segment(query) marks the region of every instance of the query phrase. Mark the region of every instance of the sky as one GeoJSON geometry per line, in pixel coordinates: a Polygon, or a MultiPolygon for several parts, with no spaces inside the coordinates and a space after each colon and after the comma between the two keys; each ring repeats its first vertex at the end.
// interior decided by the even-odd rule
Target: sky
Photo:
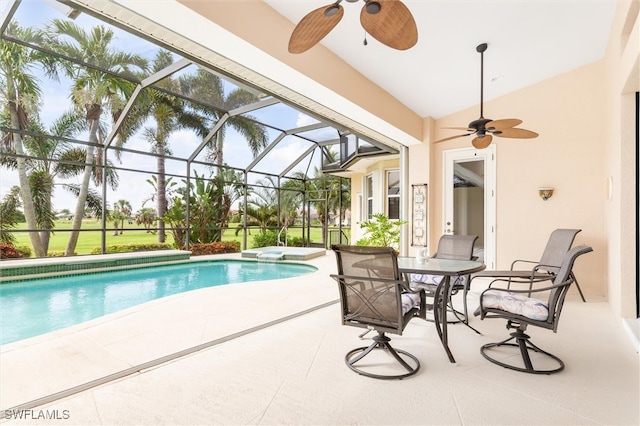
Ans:
{"type": "MultiPolygon", "coordinates": [[[[39,78],[43,101],[40,113],[43,122],[48,125],[70,107],[70,81],[63,79],[58,82],[50,81],[41,71],[37,70],[33,73],[39,78]]],[[[120,171],[120,185],[116,191],[108,190],[107,199],[109,206],[121,199],[129,201],[135,213],[153,193],[153,187],[144,181],[151,176],[138,173],[120,171]]],[[[21,26],[42,27],[53,18],[66,19],[65,15],[59,10],[61,6],[46,0],[27,0],[22,2],[14,18],[21,26]]],[[[309,147],[309,143],[299,138],[289,136],[258,165],[257,170],[265,172],[279,173],[309,147]]],[[[277,105],[250,113],[262,121],[283,129],[289,129],[314,123],[317,121],[282,104],[277,105]]],[[[226,133],[224,147],[224,161],[231,166],[243,168],[250,163],[253,157],[244,139],[229,127],[226,133]]],[[[151,60],[159,48],[142,39],[113,28],[116,35],[115,48],[139,54],[151,60]]],[[[196,135],[189,131],[180,130],[173,133],[169,143],[174,156],[187,158],[198,147],[201,141],[196,135]]],[[[153,172],[156,167],[156,158],[124,153],[120,166],[153,172]]],[[[73,211],[75,207],[75,197],[57,186],[54,195],[54,209],[58,211],[66,209],[73,211]]],[[[4,197],[11,187],[18,184],[17,172],[0,167],[0,198],[4,197]]],[[[125,148],[146,152],[150,151],[149,143],[140,136],[135,136],[126,143],[125,148]]],[[[97,24],[109,26],[81,13],[74,21],[77,25],[87,28],[97,24]]],[[[186,168],[183,163],[168,161],[167,166],[168,173],[185,174],[186,168]]],[[[8,2],[2,1],[0,5],[0,17],[5,13],[8,2]]],[[[269,130],[269,143],[278,135],[278,131],[269,130]]],[[[330,130],[331,134],[327,134],[323,139],[336,138],[335,130],[330,130]]],[[[196,67],[190,66],[184,72],[194,71],[196,67]]],[[[112,152],[108,158],[117,163],[112,152]]],[[[79,183],[80,176],[70,182],[79,183]]],[[[153,203],[147,202],[146,207],[154,207],[153,203]]],[[[252,182],[257,179],[257,175],[252,175],[252,182]]],[[[147,126],[152,126],[154,122],[148,121],[147,126]]],[[[102,188],[93,188],[100,193],[102,188]]],[[[236,86],[229,85],[229,91],[236,86]]],[[[85,134],[78,139],[87,138],[85,134]]],[[[201,169],[200,175],[206,171],[201,169]]]]}

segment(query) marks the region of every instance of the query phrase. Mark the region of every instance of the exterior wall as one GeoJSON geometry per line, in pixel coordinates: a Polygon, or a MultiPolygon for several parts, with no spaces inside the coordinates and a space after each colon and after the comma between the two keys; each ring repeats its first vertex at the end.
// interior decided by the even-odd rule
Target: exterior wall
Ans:
{"type": "MultiPolygon", "coordinates": [[[[494,137],[497,161],[496,213],[496,268],[506,269],[514,259],[539,259],[550,233],[557,228],[582,228],[576,239],[576,244],[585,243],[595,248],[588,261],[579,261],[576,266],[576,273],[583,291],[590,296],[605,296],[607,247],[604,229],[604,217],[601,206],[605,196],[604,175],[602,160],[604,153],[604,131],[602,126],[592,125],[601,121],[604,114],[605,89],[593,83],[604,79],[604,64],[600,61],[487,102],[484,107],[485,116],[497,119],[514,117],[524,119],[521,127],[539,132],[540,136],[535,139],[511,139],[494,137]],[[548,186],[556,188],[553,197],[545,202],[538,197],[537,187],[548,186]]],[[[447,126],[463,126],[478,117],[480,110],[476,107],[437,120],[435,139],[455,134],[450,130],[439,130],[447,126]]],[[[433,175],[432,204],[442,199],[442,161],[432,161],[433,175]]],[[[442,159],[442,150],[469,146],[471,141],[470,137],[432,145],[432,158],[442,159]]],[[[434,244],[442,229],[442,211],[435,210],[431,223],[431,243],[434,244]]]]}
{"type": "MultiPolygon", "coordinates": [[[[351,227],[352,244],[364,236],[360,226],[363,220],[366,220],[364,207],[366,200],[365,188],[363,188],[363,181],[367,175],[372,174],[373,176],[374,194],[373,213],[385,213],[386,188],[385,175],[385,171],[399,169],[399,160],[384,160],[376,163],[362,172],[354,173],[351,176],[352,193],[351,202],[351,210],[353,213],[351,227]]],[[[405,190],[401,187],[401,194],[405,190]]]]}
{"type": "Polygon", "coordinates": [[[635,269],[637,264],[635,235],[637,231],[637,220],[635,216],[635,205],[638,195],[635,191],[636,178],[635,159],[637,149],[634,132],[635,112],[634,92],[640,92],[640,1],[619,1],[605,59],[606,67],[605,83],[607,93],[605,123],[605,140],[612,142],[606,144],[604,163],[604,179],[611,182],[611,196],[605,199],[603,206],[608,247],[608,256],[607,287],[610,304],[616,316],[623,318],[636,318],[636,282],[635,269]]]}

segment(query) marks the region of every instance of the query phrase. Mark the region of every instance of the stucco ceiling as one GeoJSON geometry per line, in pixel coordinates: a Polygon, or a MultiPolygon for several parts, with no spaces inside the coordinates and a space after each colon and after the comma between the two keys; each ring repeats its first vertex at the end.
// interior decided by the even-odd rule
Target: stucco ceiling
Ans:
{"type": "MultiPolygon", "coordinates": [[[[414,16],[418,27],[418,43],[410,50],[400,51],[384,46],[369,36],[367,45],[362,44],[366,35],[358,19],[363,3],[341,2],[345,10],[343,20],[320,42],[326,47],[421,116],[441,117],[478,104],[480,97],[480,56],[475,49],[478,44],[486,42],[484,100],[488,100],[598,60],[603,58],[610,33],[616,2],[612,0],[403,0],[414,16]]],[[[263,0],[295,25],[309,12],[321,6],[331,4],[331,0],[263,0]]]]}

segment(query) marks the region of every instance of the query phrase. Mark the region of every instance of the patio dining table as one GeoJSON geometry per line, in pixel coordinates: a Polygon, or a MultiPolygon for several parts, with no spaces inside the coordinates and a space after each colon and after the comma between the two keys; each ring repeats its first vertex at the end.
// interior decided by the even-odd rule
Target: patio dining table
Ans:
{"type": "Polygon", "coordinates": [[[444,277],[437,286],[435,294],[433,307],[434,321],[435,326],[446,353],[451,363],[455,363],[455,360],[448,345],[448,336],[447,329],[446,312],[451,281],[451,277],[463,276],[475,273],[485,269],[486,265],[482,262],[466,260],[457,260],[430,258],[425,261],[420,262],[414,257],[398,257],[398,266],[399,272],[407,276],[412,273],[420,274],[439,275],[444,277]],[[444,320],[440,321],[439,309],[443,314],[444,320]]]}

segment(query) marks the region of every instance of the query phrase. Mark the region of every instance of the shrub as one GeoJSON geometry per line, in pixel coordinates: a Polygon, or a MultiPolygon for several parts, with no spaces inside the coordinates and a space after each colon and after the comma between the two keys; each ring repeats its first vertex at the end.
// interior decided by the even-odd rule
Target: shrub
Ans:
{"type": "MultiPolygon", "coordinates": [[[[49,257],[63,257],[67,254],[63,251],[54,251],[52,252],[48,252],[47,255],[49,257]]],[[[74,252],[73,256],[77,255],[77,252],[74,252]]]]}
{"type": "Polygon", "coordinates": [[[252,247],[256,248],[263,247],[273,246],[277,246],[277,231],[273,230],[267,230],[267,231],[259,233],[253,236],[253,242],[252,247]]]}
{"type": "Polygon", "coordinates": [[[287,245],[289,246],[296,247],[306,247],[307,245],[307,239],[303,239],[302,237],[288,237],[287,241],[287,245]]]}
{"type": "Polygon", "coordinates": [[[17,246],[16,249],[22,258],[30,258],[32,254],[32,251],[30,247],[26,246],[22,245],[24,246],[17,246]]]}
{"type": "MultiPolygon", "coordinates": [[[[141,252],[143,251],[166,250],[174,249],[169,244],[155,243],[150,244],[135,244],[113,245],[108,245],[106,248],[106,254],[119,253],[141,252]]],[[[101,248],[97,247],[92,250],[90,254],[101,254],[101,248]]]]}
{"type": "Polygon", "coordinates": [[[228,241],[226,242],[202,243],[197,243],[190,245],[190,251],[193,256],[204,255],[218,254],[231,253],[235,253],[240,252],[240,242],[236,241],[228,241]]]}
{"type": "MultiPolygon", "coordinates": [[[[253,243],[252,247],[256,248],[263,247],[278,246],[277,236],[278,232],[274,230],[268,230],[264,232],[253,236],[253,243]]],[[[306,247],[307,245],[308,239],[304,239],[301,237],[289,237],[285,234],[281,235],[281,240],[284,244],[285,240],[287,246],[296,247],[306,247]]]]}
{"type": "Polygon", "coordinates": [[[4,244],[0,244],[0,259],[20,258],[22,257],[20,253],[16,248],[16,247],[11,244],[10,244],[2,243],[4,244]]]}

